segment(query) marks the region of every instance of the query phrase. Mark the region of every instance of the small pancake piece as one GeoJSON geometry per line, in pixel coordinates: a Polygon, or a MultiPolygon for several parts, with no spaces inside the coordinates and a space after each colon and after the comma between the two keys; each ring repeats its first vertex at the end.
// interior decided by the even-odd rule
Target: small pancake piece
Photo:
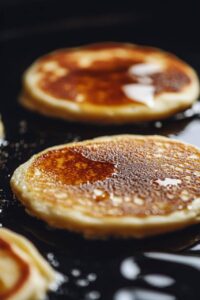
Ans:
{"type": "Polygon", "coordinates": [[[1,140],[4,136],[4,128],[3,123],[1,119],[1,114],[0,116],[0,138],[1,140]]]}
{"type": "Polygon", "coordinates": [[[83,233],[86,237],[104,237],[108,236],[137,237],[143,237],[175,230],[199,222],[200,206],[200,151],[196,148],[178,141],[159,136],[118,135],[120,136],[103,137],[81,142],[63,145],[50,148],[34,156],[27,162],[19,167],[14,173],[11,180],[12,190],[30,213],[44,220],[53,226],[83,233]]]}
{"type": "Polygon", "coordinates": [[[132,122],[154,120],[168,117],[191,106],[196,100],[199,94],[199,83],[198,78],[194,70],[188,65],[173,55],[155,48],[121,43],[100,43],[77,48],[57,50],[40,58],[28,68],[23,77],[23,88],[20,98],[20,102],[28,108],[49,116],[62,118],[70,120],[99,123],[128,123],[132,122]]]}
{"type": "Polygon", "coordinates": [[[25,238],[5,228],[0,228],[0,300],[39,300],[46,299],[46,294],[48,289],[56,284],[58,277],[58,275],[50,266],[38,252],[34,246],[25,238]]]}

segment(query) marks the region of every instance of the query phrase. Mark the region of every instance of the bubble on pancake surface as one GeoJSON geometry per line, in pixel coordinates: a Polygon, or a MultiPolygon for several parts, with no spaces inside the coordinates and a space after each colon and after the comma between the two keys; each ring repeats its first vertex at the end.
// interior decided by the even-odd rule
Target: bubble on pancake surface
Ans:
{"type": "Polygon", "coordinates": [[[200,172],[200,154],[196,149],[178,142],[167,140],[163,141],[155,140],[152,137],[147,140],[143,139],[131,139],[123,137],[123,139],[103,142],[98,141],[89,143],[83,146],[80,144],[74,147],[66,147],[55,150],[51,150],[38,157],[28,171],[27,176],[27,181],[36,194],[38,193],[38,199],[43,199],[46,201],[55,201],[69,207],[78,207],[90,214],[94,215],[98,217],[105,216],[134,216],[165,215],[180,210],[188,208],[192,201],[200,196],[199,188],[200,184],[200,178],[194,172],[200,172]],[[166,186],[158,183],[157,181],[165,182],[166,178],[175,180],[177,184],[170,184],[166,186]],[[37,176],[37,180],[34,179],[35,170],[40,170],[42,176],[37,176]],[[191,159],[191,155],[199,156],[199,159],[191,159]],[[64,197],[57,197],[60,193],[64,197]],[[162,155],[156,156],[161,153],[162,155]]]}

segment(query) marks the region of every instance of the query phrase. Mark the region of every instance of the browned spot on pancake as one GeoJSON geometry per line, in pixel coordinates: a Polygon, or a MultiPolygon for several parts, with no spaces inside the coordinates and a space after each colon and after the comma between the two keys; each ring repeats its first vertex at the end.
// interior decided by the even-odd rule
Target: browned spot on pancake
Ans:
{"type": "Polygon", "coordinates": [[[47,174],[63,184],[72,185],[77,185],[89,182],[92,183],[99,180],[103,180],[108,177],[112,175],[114,171],[114,165],[108,162],[98,161],[89,159],[81,154],[72,148],[64,148],[64,149],[53,151],[48,152],[39,157],[39,159],[34,163],[34,167],[38,167],[47,174]]]}
{"type": "Polygon", "coordinates": [[[162,141],[151,139],[131,139],[125,138],[114,142],[94,142],[86,146],[79,145],[71,150],[67,148],[52,150],[37,158],[33,165],[29,169],[27,175],[27,180],[41,201],[46,201],[55,202],[55,205],[62,205],[72,207],[77,205],[82,207],[87,214],[99,216],[134,216],[165,215],[180,210],[188,208],[192,201],[196,198],[200,197],[200,155],[198,151],[192,147],[171,141],[162,141]],[[80,164],[85,161],[85,156],[88,168],[79,170],[74,166],[80,159],[80,164]],[[166,186],[165,185],[169,178],[172,183],[177,181],[176,185],[170,184],[166,186]],[[69,162],[71,154],[73,159],[73,163],[69,162]],[[75,185],[68,186],[67,184],[73,184],[73,179],[75,185]],[[60,159],[60,164],[58,168],[58,159],[60,159]],[[37,170],[41,171],[36,176],[37,170]],[[75,157],[73,152],[76,151],[75,157]]]}
{"type": "Polygon", "coordinates": [[[156,93],[158,94],[164,92],[177,92],[181,90],[183,86],[189,84],[190,80],[182,70],[176,67],[170,68],[165,71],[167,72],[162,73],[158,73],[151,76],[152,79],[156,88],[156,93]]]}
{"type": "MultiPolygon", "coordinates": [[[[135,76],[131,76],[128,72],[128,69],[133,65],[146,62],[144,58],[152,53],[159,53],[159,51],[153,48],[137,47],[132,47],[128,45],[112,44],[98,44],[82,48],[82,57],[84,57],[84,51],[92,51],[97,52],[103,50],[111,51],[116,48],[122,50],[127,51],[127,57],[116,57],[114,56],[108,60],[98,59],[98,54],[96,53],[97,59],[93,61],[91,65],[87,67],[79,67],[77,59],[73,55],[77,51],[63,50],[59,51],[46,56],[41,60],[38,70],[42,75],[42,77],[38,84],[40,88],[48,94],[56,98],[69,100],[71,101],[84,103],[88,102],[98,105],[123,105],[133,103],[137,105],[138,102],[128,98],[123,91],[122,87],[127,84],[135,83],[139,83],[139,79],[135,76]],[[60,67],[68,70],[68,73],[61,75],[63,76],[54,77],[54,71],[44,71],[43,64],[51,61],[56,62],[60,67]]],[[[158,73],[150,76],[155,87],[155,93],[158,94],[165,92],[180,92],[186,85],[190,83],[190,79],[187,75],[179,60],[172,56],[166,54],[166,56],[169,61],[169,65],[162,73],[158,73]]],[[[140,103],[138,105],[146,105],[140,103]]]]}
{"type": "Polygon", "coordinates": [[[121,67],[109,70],[109,64],[107,63],[96,62],[94,68],[98,68],[96,67],[99,66],[99,70],[87,69],[82,69],[75,70],[71,72],[67,75],[59,78],[55,81],[52,82],[48,80],[48,76],[44,77],[41,83],[41,88],[51,95],[57,98],[68,99],[72,101],[79,102],[80,96],[81,95],[84,102],[89,102],[94,104],[103,105],[115,105],[126,104],[130,102],[134,102],[133,100],[129,100],[125,95],[121,87],[126,84],[136,82],[128,75],[127,71],[128,67],[121,67]],[[102,65],[106,65],[103,70],[102,65]]]}
{"type": "Polygon", "coordinates": [[[27,264],[15,253],[10,245],[5,241],[0,238],[0,260],[3,260],[5,257],[9,256],[14,262],[17,265],[19,277],[17,281],[14,285],[13,287],[8,290],[6,290],[8,289],[2,285],[4,284],[0,282],[0,298],[1,300],[5,300],[11,297],[17,293],[18,291],[23,285],[27,279],[27,278],[29,274],[29,268],[27,264]]]}

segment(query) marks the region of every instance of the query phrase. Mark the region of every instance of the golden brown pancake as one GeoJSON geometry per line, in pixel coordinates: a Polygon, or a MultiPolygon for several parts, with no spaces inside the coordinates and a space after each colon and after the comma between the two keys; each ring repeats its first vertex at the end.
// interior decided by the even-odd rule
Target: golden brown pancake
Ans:
{"type": "Polygon", "coordinates": [[[69,120],[103,123],[126,123],[159,119],[165,118],[189,107],[197,99],[199,92],[199,84],[197,76],[194,70],[188,65],[173,55],[158,49],[148,47],[129,44],[117,43],[101,43],[78,48],[66,49],[57,50],[38,59],[25,73],[23,79],[23,89],[20,98],[21,103],[28,108],[49,116],[63,118],[69,120]]]}
{"type": "Polygon", "coordinates": [[[199,222],[200,204],[200,151],[194,147],[181,142],[158,136],[118,135],[120,136],[103,137],[81,142],[63,145],[50,148],[34,156],[27,162],[19,167],[14,173],[11,180],[12,190],[30,213],[44,220],[53,226],[80,232],[89,237],[121,236],[126,237],[143,237],[175,230],[199,222]]]}
{"type": "Polygon", "coordinates": [[[20,235],[16,234],[5,228],[0,228],[0,300],[34,300],[45,299],[47,290],[57,282],[58,275],[42,257],[31,243],[20,235]]]}

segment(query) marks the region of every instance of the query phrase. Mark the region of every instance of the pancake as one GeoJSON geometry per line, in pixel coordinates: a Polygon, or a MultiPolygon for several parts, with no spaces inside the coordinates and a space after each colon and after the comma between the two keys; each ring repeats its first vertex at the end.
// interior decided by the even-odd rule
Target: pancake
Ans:
{"type": "Polygon", "coordinates": [[[110,236],[123,237],[134,237],[139,238],[163,233],[186,227],[187,226],[199,222],[200,206],[200,151],[196,148],[178,141],[159,136],[118,135],[120,136],[102,137],[91,140],[52,147],[34,156],[15,171],[11,179],[11,186],[18,199],[24,204],[30,214],[37,216],[53,226],[82,233],[87,237],[97,238],[110,236]]]}
{"type": "Polygon", "coordinates": [[[0,228],[0,300],[35,300],[46,299],[46,294],[47,290],[54,286],[56,283],[58,276],[57,274],[43,258],[32,244],[28,240],[17,234],[16,234],[9,230],[4,228],[0,228]]]}
{"type": "Polygon", "coordinates": [[[1,119],[1,115],[0,118],[0,139],[4,137],[4,128],[3,123],[1,119]]]}
{"type": "Polygon", "coordinates": [[[195,101],[199,94],[199,82],[195,71],[188,65],[173,55],[155,48],[121,43],[100,43],[77,48],[63,49],[55,51],[40,58],[30,66],[23,76],[23,88],[20,97],[21,104],[30,109],[51,117],[57,117],[65,119],[102,124],[111,123],[127,123],[160,119],[166,118],[191,106],[195,101]]]}

